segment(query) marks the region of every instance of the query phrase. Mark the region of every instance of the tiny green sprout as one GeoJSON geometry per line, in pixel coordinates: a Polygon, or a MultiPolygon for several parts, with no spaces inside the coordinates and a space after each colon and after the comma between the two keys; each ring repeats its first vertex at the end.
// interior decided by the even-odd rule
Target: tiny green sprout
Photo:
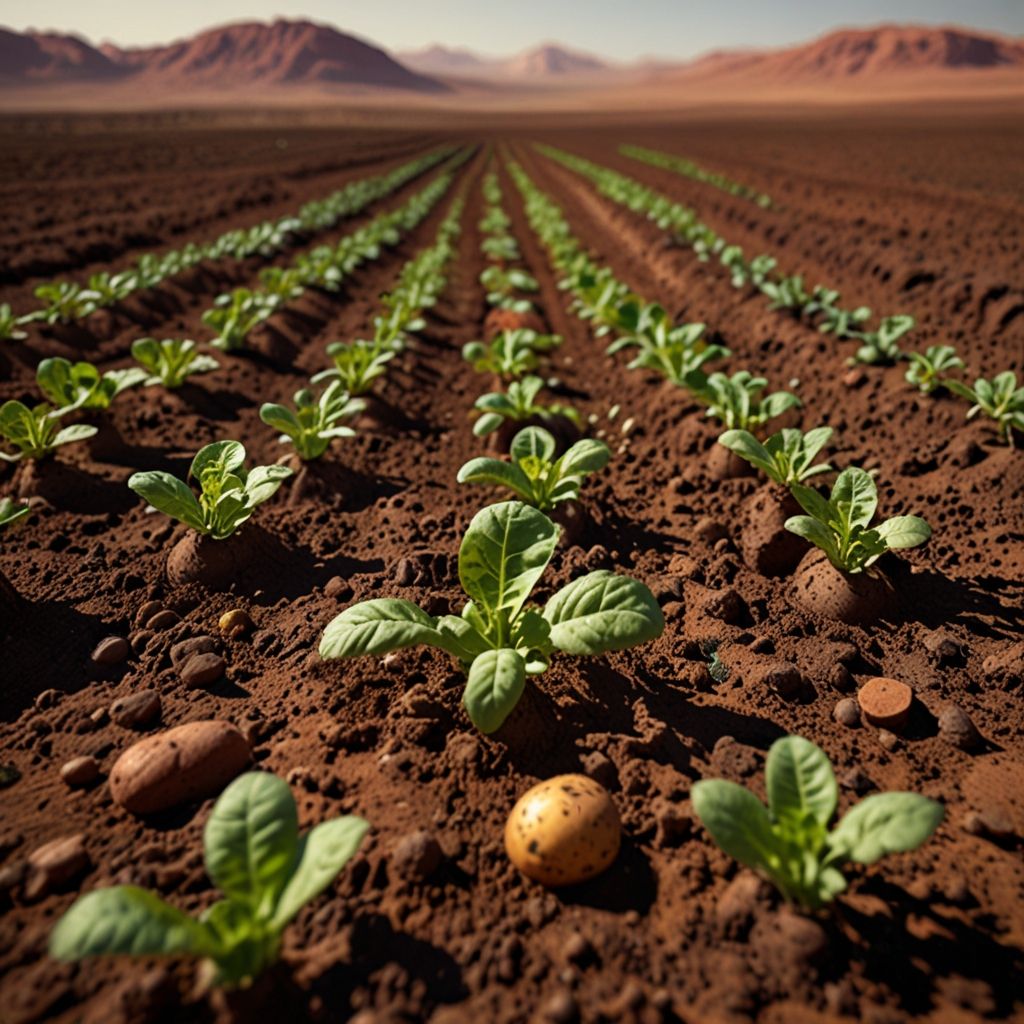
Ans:
{"type": "Polygon", "coordinates": [[[256,977],[279,958],[284,929],[302,908],[322,893],[354,856],[370,826],[363,818],[346,816],[325,821],[300,836],[296,803],[286,782],[266,772],[248,772],[235,779],[217,799],[204,830],[204,856],[208,874],[224,896],[195,919],[142,888],[126,884],[98,889],[79,897],[54,928],[49,941],[50,955],[65,962],[102,955],[155,956],[192,956],[202,958],[212,970],[212,984],[232,988],[256,977]]]}
{"type": "Polygon", "coordinates": [[[333,368],[317,373],[311,379],[314,384],[335,378],[339,379],[348,395],[358,396],[369,393],[377,380],[387,372],[387,363],[397,354],[394,347],[382,348],[380,344],[364,340],[357,340],[350,342],[334,342],[327,346],[327,353],[334,362],[333,368]]]}
{"type": "Polygon", "coordinates": [[[754,377],[749,371],[739,370],[730,377],[720,372],[712,373],[694,395],[708,406],[706,415],[717,418],[726,428],[745,430],[760,426],[789,410],[800,406],[800,400],[790,392],[780,391],[759,397],[760,393],[768,384],[766,378],[754,377]]]}
{"type": "Polygon", "coordinates": [[[224,352],[239,350],[244,347],[245,340],[251,330],[268,318],[278,308],[274,297],[244,288],[236,288],[232,292],[218,296],[213,307],[202,314],[203,322],[218,332],[210,344],[224,352]]]}
{"type": "Polygon", "coordinates": [[[481,250],[488,259],[496,263],[509,263],[520,259],[521,255],[516,239],[510,234],[495,234],[485,239],[481,244],[481,250]]]}
{"type": "Polygon", "coordinates": [[[269,297],[275,307],[279,307],[301,297],[304,292],[301,270],[293,268],[265,267],[259,274],[263,293],[269,297]]]}
{"type": "Polygon", "coordinates": [[[585,477],[604,468],[609,461],[610,451],[602,441],[583,439],[573,444],[562,456],[555,458],[556,444],[554,437],[541,427],[530,426],[516,434],[510,446],[510,461],[481,457],[470,460],[459,471],[457,479],[461,483],[484,483],[508,487],[524,502],[545,512],[561,502],[577,500],[585,477]]]}
{"type": "Polygon", "coordinates": [[[529,311],[533,304],[527,299],[516,297],[515,292],[536,293],[539,289],[539,285],[535,277],[524,270],[517,268],[507,268],[492,264],[482,272],[479,279],[487,290],[486,299],[489,305],[504,309],[509,309],[519,312],[529,311]]]}
{"type": "Polygon", "coordinates": [[[459,578],[468,599],[460,615],[431,616],[408,600],[380,598],[354,604],[328,623],[318,649],[324,659],[375,655],[423,644],[440,649],[457,658],[468,677],[462,701],[472,722],[485,734],[497,730],[516,706],[524,690],[526,677],[544,673],[555,651],[578,656],[592,656],[627,649],[658,637],[665,627],[661,609],[648,588],[637,580],[600,569],[577,578],[556,592],[542,609],[526,604],[557,547],[560,528],[536,508],[514,501],[485,507],[472,519],[459,550],[459,578]]]}
{"type": "Polygon", "coordinates": [[[900,339],[915,327],[916,321],[914,317],[909,315],[895,315],[884,318],[876,331],[851,334],[851,337],[857,337],[862,343],[853,357],[847,360],[848,365],[862,364],[875,365],[888,365],[897,361],[901,355],[899,344],[900,339]]]}
{"type": "Polygon", "coordinates": [[[43,359],[37,367],[37,383],[45,398],[57,407],[57,416],[76,409],[99,410],[108,409],[115,397],[125,390],[143,383],[147,377],[144,370],[136,368],[109,371],[102,373],[92,364],[84,361],[72,364],[69,360],[59,357],[43,359]]]}
{"type": "Polygon", "coordinates": [[[812,297],[805,288],[802,275],[781,276],[775,280],[764,279],[759,286],[761,292],[771,300],[769,307],[772,310],[784,309],[801,311],[812,301],[812,297]]]}
{"type": "Polygon", "coordinates": [[[268,403],[262,404],[259,415],[262,421],[280,432],[279,443],[291,443],[302,460],[314,460],[321,457],[335,438],[355,436],[355,431],[347,426],[339,425],[339,421],[351,418],[365,409],[366,402],[349,397],[340,380],[334,380],[318,398],[310,389],[302,389],[295,393],[295,412],[282,405],[268,403]]]}
{"type": "Polygon", "coordinates": [[[9,498],[2,498],[0,501],[0,528],[7,528],[29,515],[31,510],[28,504],[19,503],[9,498]]]}
{"type": "Polygon", "coordinates": [[[189,376],[210,372],[218,368],[220,364],[210,356],[198,352],[196,342],[188,339],[165,339],[158,341],[152,338],[135,339],[131,347],[132,355],[148,373],[142,384],[149,386],[160,384],[169,389],[175,389],[183,385],[189,376]]]}
{"type": "Polygon", "coordinates": [[[832,427],[819,427],[804,433],[795,428],[785,428],[767,439],[763,444],[747,430],[728,430],[719,437],[718,442],[763,472],[773,482],[787,487],[822,473],[830,472],[832,467],[825,463],[814,465],[814,461],[823,447],[827,444],[832,434],[832,427]]]}
{"type": "Polygon", "coordinates": [[[11,462],[27,459],[40,460],[49,456],[62,445],[88,439],[97,433],[97,427],[85,424],[74,424],[63,428],[59,428],[59,418],[50,405],[44,403],[30,408],[15,400],[11,400],[0,406],[0,436],[18,450],[13,454],[0,451],[0,460],[11,462]]]}
{"type": "Polygon", "coordinates": [[[798,483],[791,484],[791,492],[807,515],[790,517],[785,523],[786,529],[804,538],[824,552],[833,566],[843,572],[853,574],[863,572],[888,550],[915,547],[929,540],[932,530],[923,519],[910,515],[892,517],[874,527],[870,525],[877,508],[878,500],[876,483],[869,473],[857,467],[849,467],[839,474],[833,487],[830,498],[826,499],[813,489],[798,483]]]}
{"type": "Polygon", "coordinates": [[[48,324],[67,324],[87,316],[96,310],[99,304],[97,294],[73,282],[52,282],[40,285],[34,290],[34,294],[46,304],[42,309],[31,315],[32,319],[40,320],[48,324]]]}
{"type": "Polygon", "coordinates": [[[557,335],[540,334],[526,327],[502,331],[489,345],[479,341],[470,342],[463,346],[462,357],[470,363],[477,372],[491,373],[505,380],[514,379],[538,368],[541,353],[545,353],[561,344],[562,339],[557,335]]]}
{"type": "Polygon", "coordinates": [[[555,417],[563,417],[578,425],[580,416],[574,408],[560,403],[540,404],[536,399],[544,384],[540,377],[528,376],[508,384],[507,392],[492,392],[479,397],[473,407],[482,413],[473,426],[473,433],[479,437],[486,436],[496,430],[506,421],[522,422],[536,417],[548,421],[555,417]]]}
{"type": "Polygon", "coordinates": [[[26,332],[20,329],[20,323],[25,322],[14,314],[9,304],[3,302],[0,306],[0,341],[9,340],[24,340],[27,336],[26,332]]]}
{"type": "Polygon", "coordinates": [[[955,369],[963,368],[964,364],[952,346],[940,345],[928,346],[924,353],[916,352],[907,352],[907,358],[910,364],[905,374],[905,380],[924,394],[929,394],[947,385],[940,375],[955,369]]]}
{"type": "Polygon", "coordinates": [[[194,457],[186,479],[195,479],[201,488],[198,500],[187,483],[163,471],[138,472],[129,477],[128,486],[148,502],[151,507],[216,540],[228,538],[251,517],[256,507],[269,499],[293,472],[290,468],[278,465],[256,467],[248,471],[244,467],[245,449],[238,441],[226,440],[206,445],[194,457]]]}
{"type": "Polygon", "coordinates": [[[888,792],[871,795],[853,806],[830,831],[829,825],[838,805],[838,788],[828,756],[813,743],[796,735],[778,739],[769,750],[765,768],[767,807],[746,787],[722,779],[697,781],[690,790],[694,810],[713,840],[725,853],[769,879],[787,900],[807,910],[817,910],[845,890],[848,884],[839,867],[845,860],[870,866],[887,854],[917,850],[934,832],[944,817],[944,807],[935,801],[910,792],[888,792]]]}
{"type": "Polygon", "coordinates": [[[981,378],[976,379],[973,388],[955,380],[945,380],[944,384],[951,392],[974,403],[966,418],[971,418],[981,412],[995,421],[1000,433],[1008,444],[1013,445],[1013,430],[1024,432],[1024,387],[1018,388],[1016,374],[1012,371],[1005,371],[996,375],[991,381],[981,378]]]}

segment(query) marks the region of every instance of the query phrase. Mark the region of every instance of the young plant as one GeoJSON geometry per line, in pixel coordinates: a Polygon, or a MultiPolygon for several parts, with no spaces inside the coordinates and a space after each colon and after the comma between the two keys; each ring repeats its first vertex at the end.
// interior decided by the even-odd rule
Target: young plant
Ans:
{"type": "Polygon", "coordinates": [[[541,427],[526,427],[514,436],[510,448],[510,461],[481,457],[470,460],[458,471],[458,482],[493,484],[510,488],[524,502],[542,511],[547,511],[560,502],[577,500],[585,477],[604,468],[611,457],[607,445],[598,440],[584,439],[575,443],[559,458],[555,459],[556,445],[554,437],[541,427]]]}
{"type": "Polygon", "coordinates": [[[1013,430],[1024,431],[1024,387],[1018,388],[1016,374],[1012,371],[1005,371],[995,376],[991,381],[981,378],[977,379],[973,388],[955,380],[945,380],[944,384],[950,391],[974,403],[966,415],[970,419],[982,411],[995,421],[1001,434],[1009,445],[1013,445],[1013,430]]]}
{"type": "Polygon", "coordinates": [[[746,430],[728,430],[719,437],[718,442],[763,472],[775,483],[787,487],[823,473],[830,472],[832,467],[825,463],[813,465],[815,459],[831,437],[832,427],[819,427],[804,433],[795,428],[785,428],[768,438],[763,444],[746,430]]]}
{"type": "Polygon", "coordinates": [[[781,390],[759,398],[759,394],[767,385],[767,379],[753,376],[749,371],[741,370],[729,377],[719,372],[711,374],[696,392],[696,396],[708,406],[706,415],[716,417],[729,429],[749,430],[762,425],[792,408],[799,407],[801,403],[795,395],[781,390]]]}
{"type": "Polygon", "coordinates": [[[28,335],[19,328],[23,320],[14,314],[9,304],[3,302],[0,306],[0,341],[9,340],[24,340],[28,335]]]}
{"type": "Polygon", "coordinates": [[[423,643],[441,649],[457,658],[468,675],[463,701],[471,721],[486,734],[498,729],[516,705],[525,687],[526,676],[544,673],[555,650],[578,656],[593,656],[632,647],[661,635],[664,625],[661,610],[648,588],[634,579],[599,570],[576,579],[554,594],[543,609],[526,604],[557,546],[560,529],[539,510],[515,501],[486,507],[475,515],[462,541],[459,556],[459,579],[469,599],[459,615],[431,616],[409,601],[385,598],[361,602],[346,609],[326,627],[319,649],[323,658],[342,658],[385,653],[423,643]]]}
{"type": "Polygon", "coordinates": [[[101,410],[108,409],[114,398],[125,390],[143,383],[146,378],[145,370],[137,368],[109,371],[102,373],[92,364],[84,361],[72,364],[69,360],[59,357],[43,359],[38,365],[36,378],[38,386],[46,398],[57,407],[56,416],[76,409],[101,410]]]}
{"type": "Polygon", "coordinates": [[[386,374],[388,362],[397,354],[394,347],[383,348],[377,343],[364,340],[356,340],[352,342],[334,342],[327,346],[327,353],[334,362],[333,368],[317,373],[311,378],[313,383],[336,378],[340,381],[348,394],[356,396],[366,394],[371,391],[376,380],[386,374]]]}
{"type": "Polygon", "coordinates": [[[496,430],[506,421],[524,421],[536,417],[546,421],[561,415],[577,425],[580,419],[577,411],[571,407],[557,403],[545,405],[537,403],[536,399],[544,383],[538,376],[528,376],[509,384],[506,392],[494,392],[482,395],[473,406],[482,413],[473,426],[473,433],[480,438],[496,430]]]}
{"type": "Polygon", "coordinates": [[[245,288],[236,288],[232,292],[218,296],[213,307],[202,314],[203,321],[217,332],[217,336],[210,342],[213,346],[225,352],[238,350],[244,347],[245,340],[250,331],[269,317],[277,307],[274,298],[245,288]]]}
{"type": "Polygon", "coordinates": [[[334,380],[317,398],[310,389],[302,389],[295,393],[295,412],[279,404],[264,403],[259,411],[261,420],[281,433],[279,443],[291,443],[302,460],[314,460],[321,457],[335,438],[356,436],[352,428],[339,424],[340,420],[351,418],[365,408],[366,402],[350,398],[340,381],[334,380]]]}
{"type": "Polygon", "coordinates": [[[160,384],[169,389],[175,389],[183,385],[188,377],[212,371],[219,367],[219,363],[210,356],[198,352],[196,342],[186,339],[165,339],[158,341],[152,338],[141,338],[133,342],[131,348],[132,356],[149,372],[142,384],[146,386],[160,384]]]}
{"type": "Polygon", "coordinates": [[[33,319],[40,320],[48,324],[67,324],[77,319],[86,317],[98,308],[98,295],[72,282],[53,282],[40,285],[34,290],[34,295],[46,303],[45,307],[30,315],[33,319]]]}
{"type": "Polygon", "coordinates": [[[856,804],[829,830],[838,802],[838,788],[828,756],[814,744],[800,736],[788,736],[774,742],[766,759],[765,774],[768,808],[746,787],[724,780],[700,780],[691,787],[692,807],[713,840],[725,853],[768,878],[787,900],[812,911],[830,902],[848,886],[839,866],[845,861],[871,865],[887,854],[917,850],[933,833],[944,817],[942,804],[910,792],[875,793],[856,804]]]}
{"type": "Polygon", "coordinates": [[[848,360],[848,364],[889,365],[899,360],[901,352],[898,343],[901,338],[914,328],[916,322],[914,316],[904,315],[895,315],[884,318],[876,331],[855,334],[863,342],[853,357],[848,360]]]}
{"type": "Polygon", "coordinates": [[[25,459],[41,460],[47,457],[62,445],[88,439],[97,433],[97,427],[84,424],[74,424],[60,429],[58,417],[49,404],[41,404],[31,408],[16,400],[11,400],[0,406],[0,436],[17,449],[15,455],[0,451],[0,460],[14,462],[25,459]]]}
{"type": "Polygon", "coordinates": [[[99,889],[78,898],[53,929],[49,943],[50,955],[65,962],[99,955],[162,956],[195,956],[208,962],[213,984],[232,988],[255,977],[278,959],[284,929],[302,908],[323,892],[353,857],[370,826],[364,819],[348,815],[320,823],[303,836],[299,832],[296,803],[286,782],[266,772],[249,772],[236,778],[217,799],[204,830],[204,856],[208,874],[224,895],[197,918],[191,917],[147,890],[129,884],[99,889]]]}
{"type": "Polygon", "coordinates": [[[496,263],[509,263],[520,259],[520,251],[515,238],[507,234],[497,234],[486,238],[481,244],[481,250],[488,259],[496,263]]]}
{"type": "Polygon", "coordinates": [[[29,514],[31,510],[29,505],[25,504],[20,504],[9,498],[2,498],[0,501],[0,529],[6,528],[25,517],[29,514]]]}
{"type": "Polygon", "coordinates": [[[188,485],[165,471],[136,472],[128,481],[128,486],[143,498],[155,509],[181,522],[203,535],[219,540],[230,536],[251,517],[256,507],[272,497],[283,481],[293,474],[290,468],[277,465],[256,467],[248,471],[244,469],[245,449],[238,441],[227,440],[212,443],[201,449],[193,459],[186,480],[194,478],[201,488],[198,500],[188,485]]]}
{"type": "Polygon", "coordinates": [[[538,368],[541,353],[547,352],[561,343],[560,336],[540,334],[525,327],[503,331],[489,345],[479,341],[470,342],[463,346],[462,353],[464,359],[469,362],[477,372],[491,373],[506,380],[519,377],[538,368]]]}
{"type": "Polygon", "coordinates": [[[514,293],[518,291],[533,293],[539,291],[539,285],[535,277],[524,270],[517,268],[506,268],[492,264],[482,272],[479,279],[487,290],[486,300],[489,305],[518,312],[526,312],[532,308],[531,302],[523,298],[517,298],[514,293]]]}
{"type": "Polygon", "coordinates": [[[843,572],[853,574],[863,572],[888,550],[915,547],[927,541],[931,535],[931,529],[923,519],[909,515],[893,517],[873,527],[869,526],[877,508],[877,487],[871,475],[862,469],[850,466],[838,475],[829,499],[825,499],[816,491],[799,483],[791,484],[791,492],[807,515],[789,517],[785,523],[786,529],[802,537],[825,552],[833,566],[843,572]]]}
{"type": "Polygon", "coordinates": [[[929,394],[946,385],[940,375],[955,369],[963,368],[964,364],[952,346],[941,345],[928,347],[924,353],[916,352],[907,352],[907,358],[910,364],[905,374],[905,381],[917,387],[923,394],[929,394]]]}

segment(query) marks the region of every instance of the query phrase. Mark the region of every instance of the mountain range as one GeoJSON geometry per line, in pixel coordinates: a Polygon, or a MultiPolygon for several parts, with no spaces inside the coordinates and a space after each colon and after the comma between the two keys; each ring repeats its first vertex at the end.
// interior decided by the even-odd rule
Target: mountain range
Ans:
{"type": "Polygon", "coordinates": [[[953,81],[962,72],[1009,74],[1024,85],[1024,39],[959,28],[888,24],[866,29],[841,29],[806,43],[779,49],[715,52],[685,63],[666,60],[620,64],[549,42],[507,58],[489,57],[437,44],[419,50],[394,54],[332,27],[305,20],[278,19],[270,23],[253,21],[220,26],[167,45],[126,49],[109,42],[98,47],[72,34],[0,29],[0,92],[21,94],[47,86],[51,93],[69,84],[103,86],[107,94],[174,96],[202,92],[250,98],[254,93],[287,95],[288,86],[327,93],[401,92],[435,97],[472,92],[475,83],[490,94],[522,88],[636,89],[647,86],[680,90],[718,87],[756,91],[767,85],[835,86],[939,75],[953,81]]]}

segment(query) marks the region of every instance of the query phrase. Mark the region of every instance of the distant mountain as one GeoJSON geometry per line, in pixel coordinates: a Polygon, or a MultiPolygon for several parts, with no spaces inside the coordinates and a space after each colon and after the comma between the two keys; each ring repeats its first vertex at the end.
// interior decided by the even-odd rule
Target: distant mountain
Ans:
{"type": "Polygon", "coordinates": [[[482,57],[465,48],[450,48],[439,44],[435,44],[418,50],[397,52],[395,56],[403,65],[415,71],[429,75],[472,74],[494,66],[496,62],[482,57]]]}
{"type": "Polygon", "coordinates": [[[121,78],[136,88],[152,86],[180,90],[211,88],[225,90],[300,85],[324,87],[334,85],[397,89],[428,93],[447,92],[445,84],[409,70],[382,50],[323,24],[281,19],[271,23],[251,22],[222,26],[162,47],[123,49],[108,43],[99,50],[74,37],[45,34],[21,34],[0,30],[0,76],[9,83],[24,84],[49,80],[106,81],[121,78]]]}
{"type": "Polygon", "coordinates": [[[542,77],[598,73],[609,69],[609,64],[599,58],[553,44],[546,44],[527,50],[501,63],[501,70],[505,74],[517,77],[542,77]]]}
{"type": "Polygon", "coordinates": [[[672,73],[689,78],[744,80],[780,83],[838,82],[921,72],[1018,68],[1024,71],[1024,40],[982,33],[962,28],[903,25],[884,25],[873,28],[837,30],[803,45],[768,51],[717,51],[682,66],[672,73]]]}

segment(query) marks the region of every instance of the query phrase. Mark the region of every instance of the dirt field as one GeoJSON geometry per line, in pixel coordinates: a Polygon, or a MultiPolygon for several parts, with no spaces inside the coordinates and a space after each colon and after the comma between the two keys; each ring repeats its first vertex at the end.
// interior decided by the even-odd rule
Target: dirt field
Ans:
{"type": "MultiPolygon", "coordinates": [[[[252,336],[254,354],[216,354],[222,366],[176,392],[135,388],[118,397],[109,414],[124,444],[101,461],[83,443],[60,449],[66,479],[20,528],[0,537],[0,566],[25,602],[4,621],[0,761],[21,773],[0,795],[0,1022],[226,1019],[232,1008],[197,994],[194,965],[110,960],[62,966],[45,955],[49,930],[79,892],[123,881],[145,886],[193,912],[215,896],[203,866],[201,834],[212,800],[140,821],[113,803],[106,777],[120,753],[144,734],[113,723],[106,709],[136,691],[158,690],[162,711],[148,731],[210,717],[235,721],[252,740],[254,763],[291,781],[303,824],[355,812],[374,826],[356,859],[286,933],[285,962],[239,1019],[398,1021],[895,1022],[1024,1019],[1024,733],[1024,459],[950,396],[922,397],[903,381],[904,366],[847,371],[850,348],[732,288],[726,276],[528,145],[543,140],[625,172],[694,207],[713,228],[751,251],[771,251],[784,269],[840,289],[847,304],[918,317],[914,345],[955,344],[973,377],[1024,366],[1024,141],[1008,116],[969,110],[624,124],[576,119],[469,130],[455,122],[413,130],[254,126],[213,131],[209,124],[110,120],[85,133],[41,116],[0,125],[0,302],[33,309],[32,287],[52,277],[75,279],[275,215],[446,142],[480,145],[449,194],[405,240],[356,272],[336,295],[309,291],[252,336]],[[392,659],[323,662],[315,652],[325,624],[353,600],[400,595],[438,612],[462,600],[454,562],[466,523],[496,492],[454,483],[458,467],[482,450],[471,430],[473,400],[491,387],[459,356],[462,343],[482,337],[481,175],[496,144],[561,205],[577,235],[630,287],[682,319],[702,321],[742,365],[801,395],[800,426],[833,425],[831,463],[877,469],[882,514],[919,513],[934,527],[931,542],[906,554],[897,609],[864,628],[806,613],[793,600],[792,580],[754,574],[738,555],[756,477],[717,479],[707,459],[719,431],[682,392],[610,358],[568,306],[504,169],[504,201],[529,270],[540,280],[539,314],[565,341],[553,359],[562,397],[610,433],[614,459],[582,492],[590,517],[579,540],[558,550],[544,592],[586,569],[610,567],[646,581],[661,602],[668,626],[659,641],[604,659],[555,661],[491,738],[474,730],[461,707],[462,678],[447,655],[417,647],[392,659]],[[167,584],[163,564],[180,527],[147,512],[124,482],[135,469],[166,469],[182,477],[197,448],[218,438],[242,439],[254,464],[273,463],[284,451],[257,415],[262,401],[285,401],[327,362],[325,344],[364,335],[403,262],[430,242],[460,187],[467,197],[458,257],[418,343],[394,362],[381,390],[395,420],[336,443],[328,455],[339,488],[308,499],[288,484],[244,527],[261,555],[227,594],[167,584]],[[725,777],[763,791],[764,752],[785,732],[811,738],[830,754],[842,787],[841,810],[865,792],[908,788],[945,803],[946,821],[923,848],[850,873],[851,887],[826,914],[801,919],[712,844],[689,808],[689,786],[700,777],[725,777]],[[551,893],[524,879],[504,856],[501,830],[516,798],[537,780],[571,770],[591,774],[611,790],[626,829],[620,858],[603,877],[551,893]],[[902,735],[840,724],[833,709],[877,674],[909,682],[917,698],[902,735]],[[240,606],[255,620],[254,634],[218,642],[227,676],[206,688],[186,689],[168,654],[178,640],[216,633],[219,615],[240,606]],[[624,141],[690,157],[773,196],[772,210],[617,154],[624,141]],[[91,867],[38,899],[23,885],[25,858],[44,842],[83,832],[91,867]],[[420,829],[440,844],[441,863],[423,879],[395,850],[420,829]],[[67,787],[59,768],[81,754],[100,761],[102,776],[84,790],[67,787]],[[133,654],[116,668],[97,668],[89,655],[105,636],[128,637],[133,654]],[[964,751],[943,723],[955,704],[974,722],[982,738],[964,751]],[[786,700],[766,680],[781,662],[798,668],[804,687],[786,700]],[[162,630],[142,629],[138,612],[154,601],[181,618],[162,630]],[[710,649],[729,670],[719,683],[708,672],[710,649]]],[[[207,267],[64,331],[32,325],[27,341],[0,342],[0,400],[37,401],[35,366],[46,355],[87,358],[106,369],[131,365],[129,346],[137,336],[211,338],[199,316],[223,290],[257,282],[263,259],[207,267]]],[[[430,173],[303,245],[334,241],[420,189],[430,173]]],[[[24,470],[3,467],[0,496],[24,487],[24,470]]]]}

